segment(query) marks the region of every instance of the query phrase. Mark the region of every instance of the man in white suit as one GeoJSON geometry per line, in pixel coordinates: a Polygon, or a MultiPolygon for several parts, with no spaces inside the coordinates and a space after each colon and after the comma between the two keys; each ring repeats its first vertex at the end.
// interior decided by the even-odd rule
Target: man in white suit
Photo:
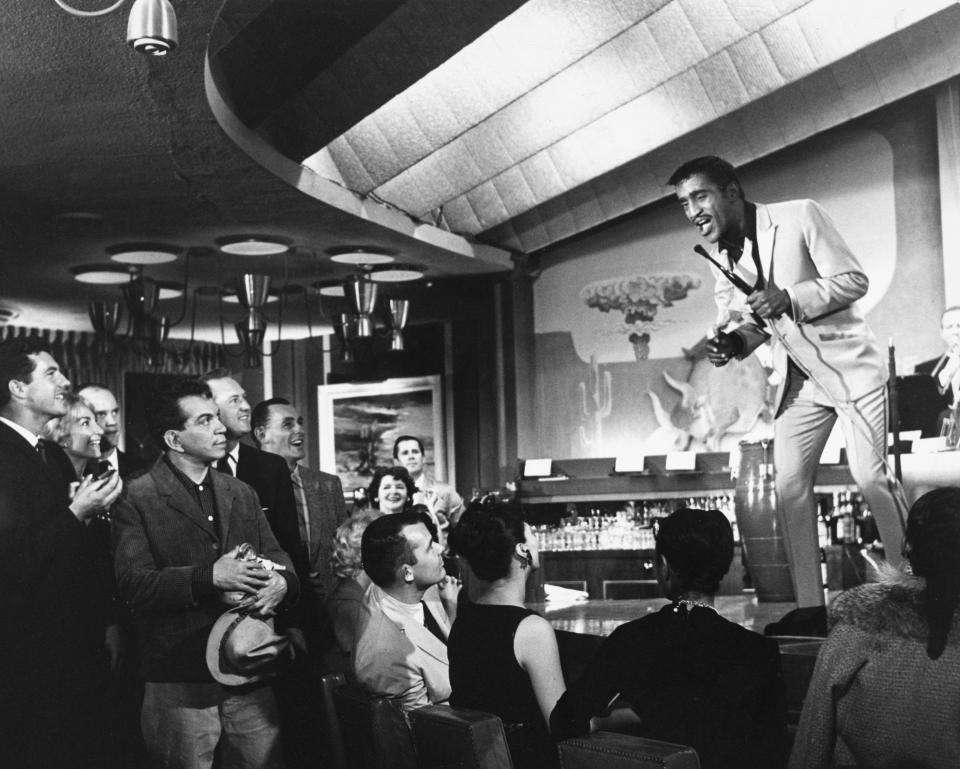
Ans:
{"type": "Polygon", "coordinates": [[[403,512],[378,518],[369,524],[362,536],[361,553],[363,567],[373,582],[364,596],[364,603],[369,615],[359,632],[354,659],[356,679],[373,694],[395,698],[406,711],[431,704],[445,704],[450,697],[449,668],[446,644],[450,625],[436,589],[431,589],[446,578],[440,545],[428,528],[428,519],[423,513],[403,512]]]}
{"type": "Polygon", "coordinates": [[[718,307],[717,334],[708,343],[708,356],[714,365],[723,366],[734,357],[742,359],[767,340],[771,343],[774,367],[783,380],[777,392],[774,455],[778,496],[787,548],[797,596],[798,610],[766,630],[767,634],[825,634],[824,592],[821,576],[813,483],[821,452],[838,417],[844,434],[850,471],[875,516],[889,563],[900,565],[906,504],[902,490],[886,463],[887,368],[881,351],[856,302],[867,292],[869,280],[825,211],[811,199],[766,205],[747,202],[733,165],[711,155],[684,163],[670,179],[687,218],[713,247],[716,303],[718,307]]]}

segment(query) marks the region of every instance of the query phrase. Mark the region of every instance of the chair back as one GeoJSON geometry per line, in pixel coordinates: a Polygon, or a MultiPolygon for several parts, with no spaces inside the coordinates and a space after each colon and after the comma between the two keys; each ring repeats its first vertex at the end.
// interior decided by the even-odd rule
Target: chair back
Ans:
{"type": "Polygon", "coordinates": [[[584,737],[567,739],[558,744],[561,769],[700,769],[700,763],[694,748],[635,736],[599,731],[584,737]]]}
{"type": "Polygon", "coordinates": [[[390,698],[373,696],[354,683],[334,688],[333,697],[347,764],[350,769],[417,769],[416,756],[410,729],[400,705],[390,698]]]}
{"type": "Polygon", "coordinates": [[[427,706],[410,712],[409,716],[419,763],[421,769],[512,769],[513,765],[501,719],[495,715],[473,710],[440,706],[427,706]]]}
{"type": "Polygon", "coordinates": [[[326,730],[328,751],[327,757],[330,763],[330,769],[349,769],[346,757],[334,699],[334,691],[338,688],[346,685],[346,680],[342,672],[323,675],[320,680],[321,693],[323,712],[323,722],[326,730]]]}

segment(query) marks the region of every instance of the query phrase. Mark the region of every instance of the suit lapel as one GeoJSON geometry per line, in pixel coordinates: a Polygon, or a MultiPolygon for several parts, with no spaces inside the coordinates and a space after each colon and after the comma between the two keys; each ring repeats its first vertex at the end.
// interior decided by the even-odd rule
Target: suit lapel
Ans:
{"type": "Polygon", "coordinates": [[[767,283],[775,283],[772,261],[777,227],[771,220],[767,206],[757,203],[757,241],[756,245],[764,278],[767,283]]]}
{"type": "Polygon", "coordinates": [[[225,477],[211,469],[208,478],[212,484],[217,512],[217,522],[219,530],[220,540],[225,546],[229,539],[230,531],[233,518],[231,512],[234,508],[236,501],[236,497],[225,477]]]}

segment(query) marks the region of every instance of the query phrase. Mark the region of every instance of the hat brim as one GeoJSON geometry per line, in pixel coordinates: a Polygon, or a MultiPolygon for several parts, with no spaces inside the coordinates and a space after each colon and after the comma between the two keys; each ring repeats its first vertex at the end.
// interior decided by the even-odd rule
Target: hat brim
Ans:
{"type": "Polygon", "coordinates": [[[223,670],[222,645],[225,635],[240,615],[240,607],[234,607],[225,612],[217,619],[212,627],[208,638],[206,650],[206,661],[208,669],[216,682],[229,686],[239,686],[259,682],[274,677],[274,672],[268,669],[261,672],[253,672],[246,674],[240,674],[223,670]]]}

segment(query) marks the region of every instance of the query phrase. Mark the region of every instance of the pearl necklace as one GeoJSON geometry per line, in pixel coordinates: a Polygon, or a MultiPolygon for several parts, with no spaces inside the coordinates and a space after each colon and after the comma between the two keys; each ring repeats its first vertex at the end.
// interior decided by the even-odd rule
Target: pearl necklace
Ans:
{"type": "Polygon", "coordinates": [[[675,602],[673,610],[675,614],[679,612],[680,605],[686,606],[688,611],[692,611],[693,607],[699,607],[711,610],[718,614],[719,614],[718,610],[711,604],[701,601],[697,601],[686,599],[680,599],[675,602]]]}

